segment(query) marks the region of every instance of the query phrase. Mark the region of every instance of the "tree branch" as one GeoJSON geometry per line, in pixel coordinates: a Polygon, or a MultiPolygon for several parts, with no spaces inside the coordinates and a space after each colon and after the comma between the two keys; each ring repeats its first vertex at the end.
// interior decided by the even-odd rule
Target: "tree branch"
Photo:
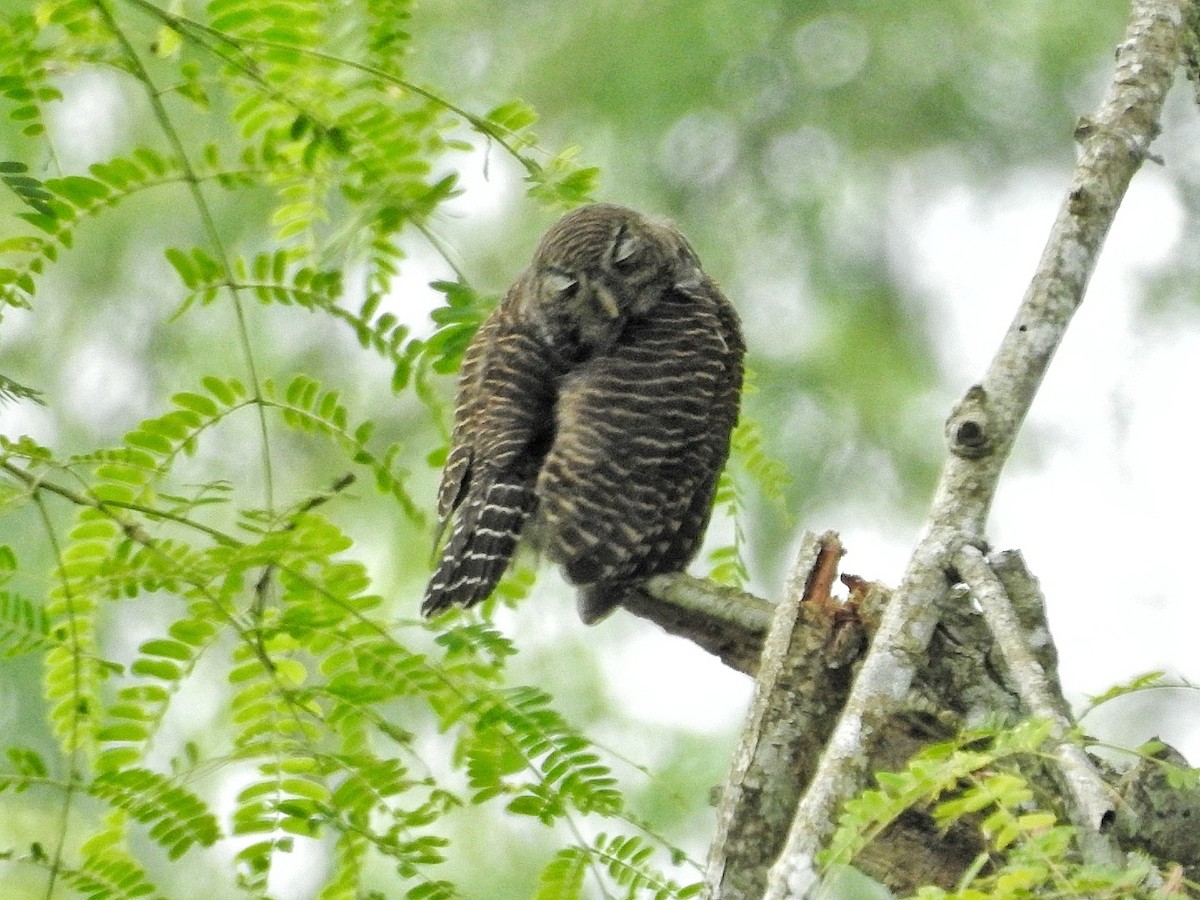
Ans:
{"type": "Polygon", "coordinates": [[[914,671],[936,623],[937,607],[949,587],[953,558],[968,544],[983,544],[984,527],[1002,468],[1054,354],[1078,306],[1124,192],[1157,133],[1162,104],[1180,59],[1183,24],[1196,0],[1135,0],[1125,38],[1118,48],[1116,73],[1094,118],[1082,119],[1074,134],[1083,148],[1071,183],[1029,289],[981,382],[970,389],[947,421],[948,455],[930,510],[925,532],[887,609],[838,724],[827,745],[813,781],[799,805],[784,851],[771,872],[765,900],[808,897],[818,882],[814,857],[833,826],[838,807],[866,785],[869,763],[862,739],[910,688],[914,671]]]}
{"type": "Polygon", "coordinates": [[[635,615],[654,622],[669,633],[692,641],[738,671],[754,676],[757,670],[765,636],[771,622],[774,604],[745,592],[679,573],[649,578],[639,589],[624,596],[621,606],[635,615]]]}
{"type": "Polygon", "coordinates": [[[1051,739],[1056,742],[1053,751],[1058,780],[1070,818],[1079,830],[1082,847],[1090,863],[1100,865],[1120,865],[1120,853],[1107,835],[1115,818],[1115,807],[1108,788],[1080,745],[1071,739],[1074,724],[1065,700],[1052,684],[1032,650],[1027,634],[1001,580],[977,547],[966,546],[955,556],[955,565],[976,600],[1007,664],[1008,675],[1015,685],[1027,714],[1052,722],[1051,739]]]}
{"type": "MultiPolygon", "coordinates": [[[[812,774],[806,763],[815,759],[826,734],[830,731],[850,686],[852,654],[832,652],[839,643],[840,626],[857,624],[830,595],[843,548],[836,535],[828,532],[820,537],[805,534],[794,572],[775,611],[759,665],[754,699],[719,807],[717,833],[710,850],[707,876],[713,898],[761,897],[769,868],[778,855],[797,800],[812,774]]],[[[856,651],[862,641],[851,641],[851,650],[856,651]]]]}

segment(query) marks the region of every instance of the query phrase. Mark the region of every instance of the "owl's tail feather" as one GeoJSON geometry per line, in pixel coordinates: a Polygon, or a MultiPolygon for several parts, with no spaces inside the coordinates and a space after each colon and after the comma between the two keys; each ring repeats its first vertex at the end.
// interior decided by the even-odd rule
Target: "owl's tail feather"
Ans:
{"type": "Polygon", "coordinates": [[[536,504],[536,496],[531,482],[493,481],[482,488],[482,496],[474,501],[469,496],[462,506],[437,568],[428,585],[421,608],[422,616],[429,617],[455,604],[469,607],[487,598],[500,580],[514,553],[521,530],[536,504]]]}

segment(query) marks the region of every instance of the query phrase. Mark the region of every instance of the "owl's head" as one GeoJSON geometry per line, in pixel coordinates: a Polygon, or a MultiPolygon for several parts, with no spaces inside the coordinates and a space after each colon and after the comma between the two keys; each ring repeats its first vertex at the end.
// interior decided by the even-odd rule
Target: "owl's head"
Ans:
{"type": "Polygon", "coordinates": [[[633,210],[612,204],[593,204],[568,212],[546,232],[539,244],[526,277],[523,310],[550,344],[567,355],[584,358],[605,350],[615,342],[630,320],[647,314],[670,293],[686,294],[700,286],[705,277],[688,242],[673,226],[650,220],[633,210]]]}

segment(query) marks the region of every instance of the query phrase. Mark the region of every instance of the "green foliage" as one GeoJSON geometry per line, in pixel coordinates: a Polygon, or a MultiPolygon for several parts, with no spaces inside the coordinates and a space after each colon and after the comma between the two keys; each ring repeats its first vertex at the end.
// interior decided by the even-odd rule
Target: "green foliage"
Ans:
{"type": "MultiPolygon", "coordinates": [[[[431,378],[456,371],[467,343],[494,302],[463,279],[434,283],[446,300],[433,314],[434,333],[421,340],[393,306],[408,233],[431,237],[430,225],[460,190],[452,164],[474,133],[521,163],[533,197],[551,207],[578,204],[595,190],[596,170],[576,164],[574,149],[548,153],[530,130],[537,116],[518,100],[477,116],[407,78],[409,1],[377,0],[341,5],[309,0],[213,0],[205,5],[50,0],[0,21],[0,108],[18,135],[0,174],[13,212],[0,236],[0,305],[26,310],[44,302],[50,277],[101,230],[126,228],[145,203],[170,205],[186,228],[156,236],[164,304],[154,312],[165,329],[209,328],[209,310],[233,311],[205,369],[166,373],[168,397],[112,445],[68,452],[18,436],[0,436],[0,513],[35,523],[29,544],[50,548],[47,569],[31,567],[24,545],[0,546],[0,657],[40,660],[47,732],[44,747],[7,746],[0,793],[45,795],[56,812],[0,854],[10,865],[45,873],[49,889],[98,898],[164,897],[175,884],[234,854],[234,874],[212,893],[266,896],[282,856],[329,847],[330,863],[319,897],[460,898],[449,819],[480,807],[537,820],[563,844],[627,813],[609,764],[543,691],[506,683],[514,646],[484,621],[464,615],[438,627],[394,618],[346,521],[358,481],[373,485],[392,523],[422,534],[428,523],[401,461],[406,437],[355,411],[357,386],[338,373],[280,374],[256,326],[317,316],[389,367],[393,392],[410,392],[443,430],[447,409],[431,378]],[[63,71],[87,78],[103,70],[116,75],[123,102],[148,111],[153,129],[78,171],[64,171],[44,127],[63,71]],[[282,445],[321,460],[318,475],[284,472],[282,445]],[[228,461],[227,476],[197,475],[213,459],[228,461]],[[231,810],[214,802],[236,784],[231,810]],[[192,723],[197,696],[207,719],[192,723]]],[[[602,837],[584,849],[590,876],[639,896],[691,896],[655,870],[646,839],[602,837]]],[[[529,567],[516,567],[491,605],[525,596],[533,580],[529,567]]],[[[0,400],[37,400],[37,393],[3,377],[0,400]]]]}
{"type": "MultiPolygon", "coordinates": [[[[786,469],[780,461],[771,457],[766,450],[760,423],[744,414],[732,434],[730,464],[720,477],[715,500],[716,507],[727,511],[734,525],[733,543],[712,549],[708,558],[710,565],[709,578],[722,584],[743,587],[750,577],[746,567],[746,536],[743,523],[746,519],[746,495],[748,486],[756,487],[763,497],[776,503],[782,513],[782,497],[790,480],[786,469]]],[[[753,383],[748,379],[747,392],[753,391],[753,383]]]]}
{"type": "Polygon", "coordinates": [[[31,16],[5,16],[0,22],[0,93],[11,107],[7,115],[19,128],[22,135],[31,138],[41,137],[45,131],[43,111],[46,105],[62,98],[61,92],[50,83],[52,53],[37,41],[37,25],[31,16]]]}
{"type": "Polygon", "coordinates": [[[497,298],[479,296],[468,284],[439,281],[430,285],[446,296],[446,305],[433,311],[432,318],[438,329],[425,344],[424,349],[433,370],[442,374],[457,371],[461,358],[474,334],[495,304],[497,298]]]}
{"type": "Polygon", "coordinates": [[[220,837],[220,828],[204,802],[163,775],[146,769],[130,767],[117,771],[103,772],[91,782],[90,790],[93,795],[128,813],[132,818],[151,826],[147,834],[165,848],[170,859],[178,858],[194,844],[206,847],[213,845],[220,837]]]}
{"type": "Polygon", "coordinates": [[[15,261],[0,269],[0,299],[12,306],[27,306],[48,266],[58,261],[60,250],[69,250],[74,246],[76,231],[81,224],[143,191],[179,183],[187,178],[187,172],[155,150],[139,146],[128,157],[118,157],[89,167],[90,176],[72,175],[40,181],[28,175],[25,165],[16,161],[0,164],[3,180],[34,211],[21,213],[20,217],[40,233],[11,236],[0,242],[0,257],[9,256],[15,261]]]}
{"type": "Polygon", "coordinates": [[[38,649],[45,649],[48,645],[48,623],[43,608],[33,600],[7,591],[0,591],[0,654],[7,656],[15,656],[38,649]]]}
{"type": "Polygon", "coordinates": [[[1164,672],[1148,672],[1134,677],[1123,683],[1114,686],[1099,695],[1090,698],[1077,717],[1081,720],[1099,707],[1119,698],[1129,695],[1161,690],[1175,690],[1198,691],[1200,687],[1179,678],[1168,678],[1164,672]]]}
{"type": "Polygon", "coordinates": [[[87,855],[78,868],[64,867],[59,870],[65,882],[75,889],[80,896],[94,900],[120,900],[161,896],[144,871],[133,858],[124,853],[112,850],[87,855]]]}
{"type": "Polygon", "coordinates": [[[9,402],[14,402],[18,400],[25,400],[44,405],[39,391],[19,383],[0,373],[0,405],[9,402]]]}
{"type": "Polygon", "coordinates": [[[590,845],[577,845],[563,849],[542,871],[536,900],[575,900],[583,896],[584,879],[591,868],[606,871],[616,885],[625,889],[627,897],[641,897],[664,900],[699,896],[704,884],[697,882],[683,887],[664,877],[646,865],[655,850],[639,837],[616,835],[611,837],[601,832],[590,845]]]}
{"type": "Polygon", "coordinates": [[[24,202],[41,215],[53,217],[54,211],[49,202],[53,196],[40,181],[28,174],[28,169],[24,164],[17,162],[2,162],[0,166],[0,179],[24,202]]]}
{"type": "Polygon", "coordinates": [[[913,809],[929,814],[940,830],[964,822],[978,829],[987,847],[953,892],[927,885],[913,896],[922,900],[1021,900],[1033,897],[1155,898],[1163,895],[1153,886],[1156,875],[1150,860],[1136,859],[1129,865],[1111,869],[1084,864],[1076,844],[1076,827],[1062,823],[1063,814],[1052,799],[1034,791],[1032,774],[1050,755],[1047,745],[1053,728],[1049,723],[1031,720],[1007,727],[995,725],[967,730],[951,741],[923,748],[901,772],[876,773],[877,786],[846,803],[835,833],[820,858],[824,866],[850,865],[856,856],[902,814],[913,809]]]}
{"type": "Polygon", "coordinates": [[[48,770],[45,762],[39,754],[27,748],[11,746],[7,750],[8,761],[12,771],[0,776],[0,792],[12,788],[18,793],[28,789],[31,785],[40,784],[47,778],[48,770]]]}
{"type": "Polygon", "coordinates": [[[547,824],[567,815],[569,807],[583,813],[596,812],[611,816],[620,813],[623,805],[614,778],[587,741],[550,707],[551,696],[535,688],[521,687],[502,690],[471,708],[472,734],[460,744],[467,761],[468,783],[473,792],[471,802],[480,803],[501,795],[513,796],[505,806],[510,812],[531,816],[547,824]]]}

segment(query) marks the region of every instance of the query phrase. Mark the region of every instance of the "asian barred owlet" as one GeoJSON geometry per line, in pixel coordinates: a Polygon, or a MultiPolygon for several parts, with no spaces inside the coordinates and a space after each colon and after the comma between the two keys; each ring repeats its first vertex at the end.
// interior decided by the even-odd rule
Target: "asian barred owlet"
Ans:
{"type": "Polygon", "coordinates": [[[682,570],[698,550],[710,515],[718,476],[727,458],[742,386],[744,346],[736,311],[701,267],[689,243],[675,228],[616,205],[594,204],[567,213],[543,235],[532,261],[477,333],[463,359],[452,440],[437,499],[443,530],[453,516],[453,526],[421,607],[427,617],[453,604],[472,605],[488,597],[509,563],[521,535],[562,568],[567,579],[579,587],[579,614],[589,624],[607,614],[630,588],[652,575],[682,570]]]}

